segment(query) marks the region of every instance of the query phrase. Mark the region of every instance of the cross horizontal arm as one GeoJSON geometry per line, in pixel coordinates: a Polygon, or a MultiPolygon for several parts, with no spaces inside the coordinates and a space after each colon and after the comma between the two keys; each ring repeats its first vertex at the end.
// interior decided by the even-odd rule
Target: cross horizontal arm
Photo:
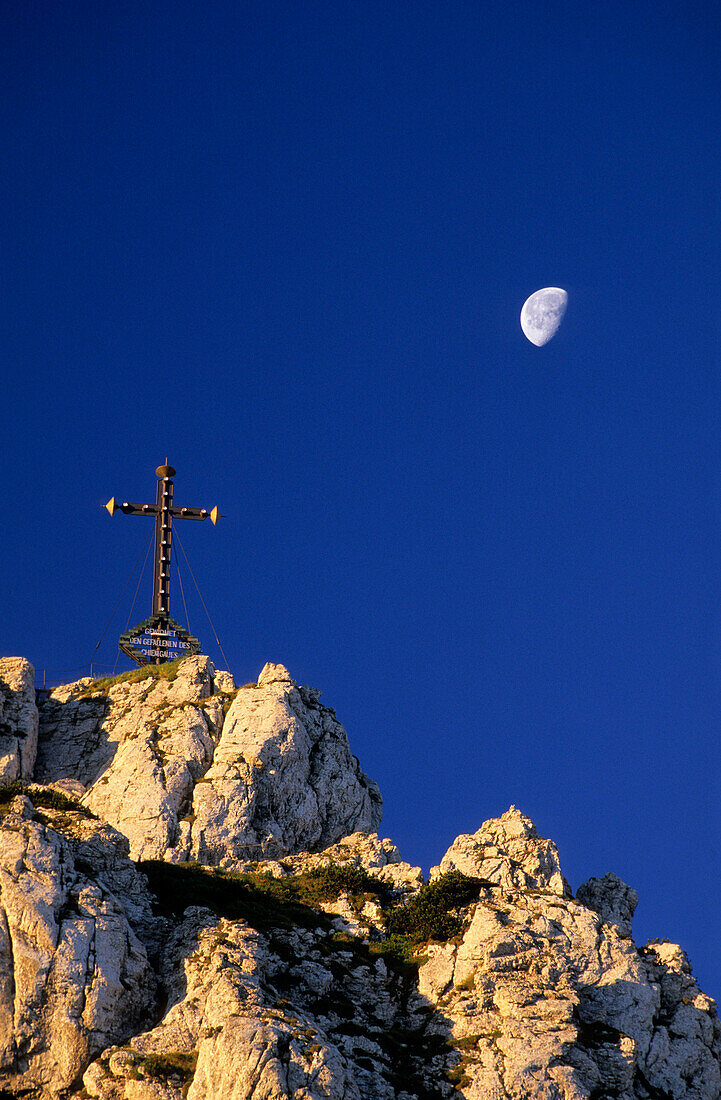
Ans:
{"type": "MultiPolygon", "coordinates": [[[[119,510],[126,514],[136,515],[159,516],[159,508],[158,504],[144,504],[132,502],[124,502],[120,504],[112,497],[105,506],[111,516],[119,510]]],[[[172,507],[166,510],[170,517],[188,519],[199,521],[209,518],[215,526],[221,516],[217,506],[210,510],[182,507],[172,507]]]]}
{"type": "Polygon", "coordinates": [[[184,507],[172,507],[169,511],[174,518],[179,518],[197,520],[204,520],[210,516],[209,510],[184,507]]]}
{"type": "Polygon", "coordinates": [[[122,512],[126,514],[137,515],[141,515],[158,516],[158,506],[155,504],[145,504],[130,502],[125,502],[118,506],[122,512]]]}

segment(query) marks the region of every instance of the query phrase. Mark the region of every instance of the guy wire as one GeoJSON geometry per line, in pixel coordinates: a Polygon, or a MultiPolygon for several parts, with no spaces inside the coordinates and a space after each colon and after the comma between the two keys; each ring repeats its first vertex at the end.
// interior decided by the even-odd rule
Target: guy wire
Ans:
{"type": "MultiPolygon", "coordinates": [[[[126,625],[126,633],[129,628],[133,613],[135,602],[136,602],[140,586],[146,567],[150,548],[149,544],[150,540],[150,536],[153,532],[151,531],[146,542],[147,549],[139,577],[126,625]]],[[[120,654],[119,648],[113,668],[113,676],[115,673],[120,654]]]]}
{"type": "Polygon", "coordinates": [[[177,532],[176,537],[197,592],[202,604],[214,634],[216,642],[219,648],[227,667],[229,667],[228,661],[221,644],[216,630],[213,623],[191,567],[188,558],[177,532]]]}
{"type": "MultiPolygon", "coordinates": [[[[190,626],[189,617],[182,579],[179,560],[176,558],[176,566],[177,572],[185,614],[186,626],[190,633],[190,626]]],[[[177,537],[177,531],[176,533],[176,539],[177,537]]]]}
{"type": "Polygon", "coordinates": [[[86,666],[91,664],[94,656],[101,644],[109,626],[113,619],[125,593],[142,554],[153,532],[152,527],[146,543],[138,556],[119,598],[111,615],[105,626],[91,657],[86,666]]]}

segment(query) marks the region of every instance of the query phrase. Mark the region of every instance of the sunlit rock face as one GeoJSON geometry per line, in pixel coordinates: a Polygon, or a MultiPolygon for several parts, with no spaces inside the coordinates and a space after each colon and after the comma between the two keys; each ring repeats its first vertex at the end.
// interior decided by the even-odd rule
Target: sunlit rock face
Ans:
{"type": "Polygon", "coordinates": [[[543,889],[562,896],[570,895],[570,888],[561,874],[557,847],[552,841],[539,837],[532,821],[513,806],[501,818],[488,820],[475,834],[462,834],[457,838],[444,856],[439,867],[431,869],[431,877],[457,869],[467,875],[476,876],[493,882],[507,890],[543,889]]]}
{"type": "Polygon", "coordinates": [[[187,853],[188,822],[182,822],[189,812],[195,783],[204,775],[212,761],[223,720],[223,694],[215,692],[214,667],[208,658],[199,656],[182,661],[174,679],[149,679],[106,686],[86,680],[55,690],[41,708],[39,756],[35,775],[42,783],[76,780],[84,786],[83,803],[129,838],[131,856],[136,859],[182,858],[183,847],[187,853]]]}
{"type": "Polygon", "coordinates": [[[86,1065],[108,1046],[128,1039],[148,1018],[155,1007],[157,982],[145,948],[132,927],[131,917],[141,928],[150,917],[150,900],[145,883],[127,857],[127,841],[105,825],[71,814],[60,814],[62,831],[49,825],[48,814],[37,815],[30,798],[20,794],[5,806],[0,823],[0,1089],[3,1095],[64,1097],[86,1065]],[[67,835],[67,819],[76,819],[72,836],[67,835]]]}
{"type": "Polygon", "coordinates": [[[40,749],[36,777],[43,782],[81,782],[83,803],[128,836],[132,858],[183,862],[190,859],[213,865],[232,866],[234,862],[321,848],[359,830],[373,831],[380,824],[382,800],[377,785],[365,776],[349,748],[346,732],[330,709],[319,704],[319,691],[297,687],[284,666],[267,664],[256,683],[237,690],[226,672],[218,674],[206,656],[183,660],[174,679],[147,679],[100,687],[86,680],[55,690],[41,709],[40,749]]]}
{"type": "Polygon", "coordinates": [[[228,714],[210,768],[195,789],[193,800],[192,856],[200,862],[231,867],[235,861],[281,857],[295,852],[323,848],[352,832],[376,830],[381,820],[382,801],[377,785],[367,778],[350,752],[346,732],[330,709],[319,704],[320,692],[298,687],[282,665],[266,665],[256,685],[238,692],[228,714]]]}
{"type": "Polygon", "coordinates": [[[38,711],[35,703],[34,668],[25,658],[9,657],[0,659],[0,782],[31,778],[35,764],[38,734],[38,711]]]}
{"type": "MultiPolygon", "coordinates": [[[[165,672],[174,678],[68,685],[43,705],[35,784],[0,788],[0,1096],[46,1100],[430,1100],[720,1100],[721,1027],[714,1002],[699,990],[681,947],[664,942],[638,949],[631,936],[636,893],[612,873],[587,880],[573,899],[554,847],[516,807],[453,841],[427,885],[390,840],[377,836],[381,796],[350,753],[345,731],[315,690],[299,687],[282,665],[266,665],[256,683],[239,689],[201,656],[165,672]],[[128,854],[156,861],[136,865],[128,854]]],[[[21,676],[13,693],[29,703],[33,695],[21,676]]]]}
{"type": "Polygon", "coordinates": [[[459,944],[431,945],[419,973],[419,990],[433,1004],[441,1004],[463,1049],[464,1096],[471,1098],[581,1100],[608,1097],[636,1100],[660,1097],[712,1099],[721,1095],[721,1030],[714,1002],[699,991],[683,951],[676,945],[664,944],[638,949],[629,936],[637,895],[614,874],[588,881],[574,901],[560,873],[555,846],[539,837],[531,822],[513,807],[500,818],[486,822],[475,835],[458,837],[440,863],[441,869],[461,862],[484,873],[485,885],[459,944]]]}

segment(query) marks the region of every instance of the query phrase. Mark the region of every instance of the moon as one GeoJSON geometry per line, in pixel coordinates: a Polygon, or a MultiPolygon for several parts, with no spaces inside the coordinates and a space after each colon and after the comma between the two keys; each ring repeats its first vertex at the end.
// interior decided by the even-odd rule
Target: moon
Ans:
{"type": "Polygon", "coordinates": [[[523,333],[531,343],[539,347],[548,343],[556,333],[563,319],[567,306],[568,296],[566,290],[555,287],[547,287],[538,290],[529,296],[523,305],[520,316],[520,322],[523,333]]]}

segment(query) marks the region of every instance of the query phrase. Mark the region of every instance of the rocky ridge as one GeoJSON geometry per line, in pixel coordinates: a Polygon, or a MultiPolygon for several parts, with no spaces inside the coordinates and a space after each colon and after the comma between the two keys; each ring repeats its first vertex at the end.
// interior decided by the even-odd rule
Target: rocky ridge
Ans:
{"type": "Polygon", "coordinates": [[[298,687],[282,665],[266,664],[256,683],[236,689],[228,673],[217,674],[208,657],[193,657],[179,663],[176,677],[109,683],[86,680],[54,690],[41,709],[42,727],[35,778],[42,783],[61,783],[81,796],[82,803],[128,837],[133,859],[193,860],[229,868],[239,862],[325,847],[356,830],[374,831],[380,823],[382,802],[378,786],[364,775],[349,748],[346,733],[331,709],[319,704],[320,691],[298,687]]]}
{"type": "Polygon", "coordinates": [[[315,690],[297,686],[282,665],[266,665],[256,684],[239,689],[202,656],[145,679],[82,681],[57,690],[40,706],[39,737],[30,666],[16,658],[0,660],[2,786],[0,790],[0,1097],[119,1100],[423,1100],[462,1097],[472,1100],[717,1100],[721,1095],[721,1029],[714,1002],[697,988],[682,948],[666,943],[637,947],[630,936],[636,893],[611,873],[583,884],[573,898],[554,847],[517,808],[453,842],[427,885],[388,839],[379,838],[380,794],[351,755],[345,731],[315,690]]]}

